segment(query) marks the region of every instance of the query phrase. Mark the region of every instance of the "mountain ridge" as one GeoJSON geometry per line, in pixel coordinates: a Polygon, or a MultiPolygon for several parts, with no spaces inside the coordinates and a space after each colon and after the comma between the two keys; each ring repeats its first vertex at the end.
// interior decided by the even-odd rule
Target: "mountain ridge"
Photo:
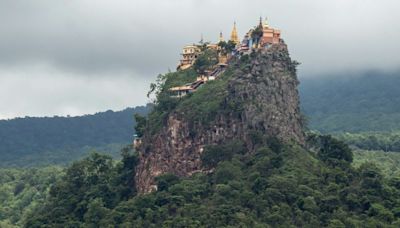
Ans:
{"type": "Polygon", "coordinates": [[[134,123],[133,113],[139,113],[145,116],[151,106],[139,106],[135,108],[128,108],[119,112],[108,111],[95,114],[78,117],[39,117],[19,118],[11,120],[0,120],[0,155],[2,158],[0,166],[32,166],[49,164],[64,164],[80,157],[90,151],[98,149],[102,151],[111,150],[116,154],[122,146],[132,142],[134,131],[134,123]],[[117,149],[111,149],[117,145],[117,149]],[[71,155],[69,159],[67,155],[71,155]]]}

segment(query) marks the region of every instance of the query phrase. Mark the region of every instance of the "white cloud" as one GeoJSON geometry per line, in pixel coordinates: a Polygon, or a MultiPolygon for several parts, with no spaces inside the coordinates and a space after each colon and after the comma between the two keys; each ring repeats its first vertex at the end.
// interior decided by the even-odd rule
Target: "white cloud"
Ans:
{"type": "Polygon", "coordinates": [[[17,116],[30,116],[75,115],[79,115],[104,111],[109,109],[120,110],[125,108],[144,104],[147,99],[145,95],[151,79],[145,80],[142,78],[126,72],[115,73],[111,75],[104,75],[100,77],[87,77],[71,73],[61,72],[47,65],[35,65],[22,68],[10,68],[0,70],[0,110],[2,110],[0,118],[11,118],[17,116]]]}
{"type": "Polygon", "coordinates": [[[109,109],[118,109],[146,102],[145,95],[149,83],[159,73],[166,72],[168,68],[174,69],[178,60],[181,46],[199,40],[201,32],[207,40],[216,41],[221,30],[228,38],[233,20],[237,20],[239,32],[243,35],[248,29],[256,24],[260,15],[268,16],[272,25],[281,29],[284,38],[288,44],[292,57],[303,64],[300,67],[300,77],[316,76],[332,72],[355,71],[372,69],[383,70],[397,69],[400,64],[400,46],[398,42],[400,35],[400,15],[398,11],[400,4],[399,0],[300,0],[251,0],[133,0],[72,0],[68,1],[44,0],[0,0],[0,118],[27,115],[79,114],[109,109]]]}

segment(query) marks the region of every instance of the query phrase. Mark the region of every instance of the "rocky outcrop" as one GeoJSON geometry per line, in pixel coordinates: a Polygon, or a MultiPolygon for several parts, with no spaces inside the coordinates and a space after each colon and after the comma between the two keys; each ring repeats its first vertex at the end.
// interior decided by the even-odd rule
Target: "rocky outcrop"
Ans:
{"type": "Polygon", "coordinates": [[[231,66],[234,70],[228,81],[227,94],[220,109],[228,110],[219,114],[207,126],[197,123],[193,123],[186,119],[184,113],[173,112],[168,116],[165,126],[155,135],[144,135],[142,144],[139,149],[140,163],[137,168],[135,177],[138,193],[146,193],[155,189],[155,177],[167,173],[172,173],[178,176],[189,176],[196,172],[205,171],[201,163],[201,155],[206,145],[221,144],[232,139],[238,139],[244,142],[251,152],[251,143],[249,132],[256,130],[267,136],[275,137],[283,141],[293,141],[303,145],[305,140],[301,120],[297,87],[299,83],[296,74],[296,64],[291,60],[286,46],[283,42],[274,45],[267,49],[260,50],[250,55],[249,59],[232,61],[231,66]],[[236,104],[241,108],[235,110],[229,110],[231,103],[236,104]],[[195,128],[196,134],[192,134],[195,128]]]}

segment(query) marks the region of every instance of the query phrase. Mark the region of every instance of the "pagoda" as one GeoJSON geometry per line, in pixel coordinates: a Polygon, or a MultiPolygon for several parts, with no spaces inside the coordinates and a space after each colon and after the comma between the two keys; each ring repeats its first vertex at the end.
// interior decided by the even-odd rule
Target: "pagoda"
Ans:
{"type": "Polygon", "coordinates": [[[234,22],[234,24],[231,34],[230,41],[231,41],[236,45],[240,43],[240,42],[237,31],[236,26],[236,22],[234,22]]]}

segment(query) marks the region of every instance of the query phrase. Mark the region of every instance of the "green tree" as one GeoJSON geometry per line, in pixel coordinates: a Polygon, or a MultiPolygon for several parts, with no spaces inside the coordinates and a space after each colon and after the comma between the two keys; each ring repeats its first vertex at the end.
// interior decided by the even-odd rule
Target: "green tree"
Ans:
{"type": "Polygon", "coordinates": [[[205,147],[203,152],[201,156],[201,159],[204,166],[209,168],[214,167],[220,162],[222,161],[226,161],[231,160],[234,155],[237,154],[242,154],[245,152],[245,148],[243,143],[239,141],[232,141],[228,142],[224,145],[210,145],[205,147]]]}
{"type": "Polygon", "coordinates": [[[206,71],[207,70],[218,63],[218,56],[216,51],[211,49],[208,49],[198,56],[194,64],[194,68],[198,74],[204,75],[206,71]]]}
{"type": "Polygon", "coordinates": [[[89,203],[87,207],[87,211],[84,216],[84,223],[85,221],[87,227],[94,227],[92,228],[100,227],[104,227],[104,224],[101,222],[103,218],[107,217],[107,216],[110,212],[110,210],[105,207],[103,202],[102,199],[96,198],[89,203]]]}
{"type": "Polygon", "coordinates": [[[318,153],[318,155],[321,159],[322,160],[332,165],[336,165],[341,163],[343,161],[347,163],[351,163],[353,160],[353,154],[350,148],[344,143],[336,139],[331,136],[321,136],[321,147],[318,153]]]}
{"type": "Polygon", "coordinates": [[[146,128],[146,125],[147,121],[146,117],[144,117],[136,113],[135,115],[134,113],[134,117],[136,122],[135,128],[134,126],[137,135],[138,137],[142,137],[146,128]]]}

